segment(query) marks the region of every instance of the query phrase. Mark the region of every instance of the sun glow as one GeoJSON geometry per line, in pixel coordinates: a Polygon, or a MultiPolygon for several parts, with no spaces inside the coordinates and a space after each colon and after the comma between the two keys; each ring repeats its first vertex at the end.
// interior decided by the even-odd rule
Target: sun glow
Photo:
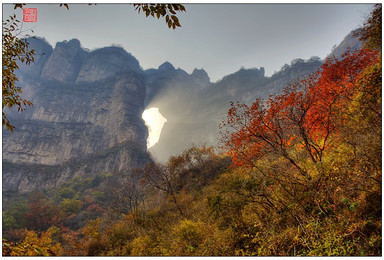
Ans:
{"type": "Polygon", "coordinates": [[[159,140],[162,129],[167,119],[162,116],[159,111],[159,108],[153,107],[148,109],[147,109],[143,112],[142,117],[149,130],[149,135],[147,141],[147,148],[149,148],[155,145],[158,141],[159,140]]]}

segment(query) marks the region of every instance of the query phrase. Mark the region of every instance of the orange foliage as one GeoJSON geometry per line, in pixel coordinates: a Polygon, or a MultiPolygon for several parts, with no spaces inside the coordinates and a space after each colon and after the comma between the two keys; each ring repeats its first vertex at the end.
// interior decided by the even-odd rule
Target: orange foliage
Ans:
{"type": "Polygon", "coordinates": [[[321,161],[324,150],[330,145],[329,140],[330,135],[336,134],[339,126],[343,124],[343,113],[347,113],[347,109],[354,94],[360,73],[368,66],[376,62],[377,52],[365,49],[354,53],[348,52],[344,54],[340,60],[333,58],[328,58],[319,70],[301,81],[297,81],[286,87],[280,95],[272,96],[266,101],[257,100],[250,106],[243,104],[231,102],[231,107],[228,112],[227,120],[222,123],[220,128],[228,127],[235,130],[231,132],[227,129],[222,135],[223,148],[231,155],[235,166],[245,165],[253,167],[253,161],[261,158],[267,154],[278,154],[283,156],[305,175],[289,153],[289,149],[295,145],[303,147],[313,162],[321,161]]]}

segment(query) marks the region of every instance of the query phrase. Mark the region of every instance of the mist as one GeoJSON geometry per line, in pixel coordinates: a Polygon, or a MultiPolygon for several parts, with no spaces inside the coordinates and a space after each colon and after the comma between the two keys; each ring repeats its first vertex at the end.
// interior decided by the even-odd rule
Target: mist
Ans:
{"type": "Polygon", "coordinates": [[[248,69],[242,68],[238,71],[226,76],[220,81],[212,83],[205,71],[189,74],[180,69],[176,69],[169,63],[165,63],[157,70],[153,69],[145,71],[146,77],[147,94],[145,103],[147,108],[156,108],[167,121],[161,130],[159,140],[148,149],[154,159],[160,162],[166,162],[170,156],[181,154],[184,150],[194,146],[207,145],[216,148],[220,145],[220,135],[219,124],[226,120],[230,102],[238,101],[247,104],[252,104],[256,98],[264,99],[279,92],[291,82],[298,78],[309,74],[317,70],[322,63],[319,59],[310,59],[292,63],[270,77],[265,76],[264,68],[254,68],[248,69]]]}

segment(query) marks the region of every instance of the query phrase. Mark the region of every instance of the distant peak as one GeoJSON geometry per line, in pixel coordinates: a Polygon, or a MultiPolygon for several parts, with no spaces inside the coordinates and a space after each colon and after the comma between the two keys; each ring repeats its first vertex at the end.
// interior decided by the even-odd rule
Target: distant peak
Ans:
{"type": "Polygon", "coordinates": [[[202,74],[207,74],[207,72],[203,69],[199,69],[195,68],[192,73],[192,75],[200,74],[204,73],[202,74]]]}
{"type": "Polygon", "coordinates": [[[210,82],[210,79],[207,72],[203,69],[199,69],[195,68],[192,73],[191,75],[194,77],[198,78],[202,80],[210,82]]]}
{"type": "Polygon", "coordinates": [[[158,69],[161,70],[165,71],[166,70],[175,70],[174,66],[169,62],[165,62],[159,66],[158,69]]]}
{"type": "Polygon", "coordinates": [[[104,47],[93,50],[92,53],[96,54],[103,53],[113,54],[117,54],[125,56],[130,55],[128,56],[132,56],[131,54],[127,52],[124,48],[117,46],[106,46],[108,47],[104,47]]]}
{"type": "Polygon", "coordinates": [[[52,47],[47,40],[43,37],[35,36],[31,36],[33,37],[27,37],[26,39],[28,43],[42,43],[46,45],[50,45],[48,46],[52,47]]]}
{"type": "Polygon", "coordinates": [[[65,40],[61,42],[58,42],[57,41],[55,49],[57,47],[63,47],[67,48],[80,49],[81,47],[80,41],[77,39],[72,39],[69,41],[65,40]]]}
{"type": "Polygon", "coordinates": [[[239,71],[234,74],[236,74],[237,73],[251,75],[256,75],[262,77],[266,76],[265,75],[265,68],[263,67],[258,68],[260,69],[254,68],[246,68],[242,67],[239,71]]]}
{"type": "Polygon", "coordinates": [[[69,44],[79,45],[80,47],[80,41],[79,40],[74,38],[75,39],[71,39],[68,43],[69,44]]]}

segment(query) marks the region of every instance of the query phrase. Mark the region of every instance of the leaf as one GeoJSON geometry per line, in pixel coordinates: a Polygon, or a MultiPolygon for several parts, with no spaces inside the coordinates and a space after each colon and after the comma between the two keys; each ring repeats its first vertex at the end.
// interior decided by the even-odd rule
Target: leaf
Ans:
{"type": "Polygon", "coordinates": [[[37,247],[35,246],[33,247],[35,252],[39,255],[42,256],[43,255],[42,251],[37,247]]]}
{"type": "Polygon", "coordinates": [[[178,19],[175,15],[171,15],[172,20],[177,21],[178,21],[178,19]]]}
{"type": "Polygon", "coordinates": [[[61,4],[58,6],[61,7],[64,5],[64,7],[68,8],[66,9],[69,10],[69,8],[68,4],[61,4]]]}
{"type": "Polygon", "coordinates": [[[16,8],[21,8],[22,10],[23,6],[24,5],[26,4],[15,4],[14,6],[14,10],[18,9],[16,8]]]}

